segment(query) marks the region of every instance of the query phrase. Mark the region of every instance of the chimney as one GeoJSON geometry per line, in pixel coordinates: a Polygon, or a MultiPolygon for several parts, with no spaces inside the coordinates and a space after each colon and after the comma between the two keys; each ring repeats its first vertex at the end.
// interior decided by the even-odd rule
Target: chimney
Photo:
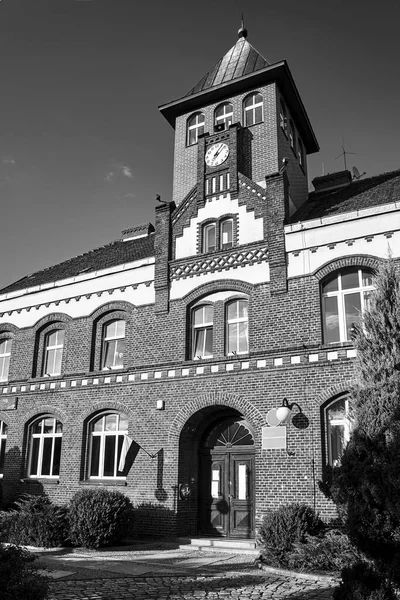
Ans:
{"type": "Polygon", "coordinates": [[[333,190],[349,185],[351,183],[352,179],[351,173],[347,170],[342,171],[317,177],[312,180],[313,186],[314,184],[315,192],[319,192],[333,190]]]}
{"type": "Polygon", "coordinates": [[[131,227],[126,229],[121,232],[122,236],[122,241],[126,242],[135,239],[144,237],[148,237],[154,230],[154,226],[150,222],[131,227]]]}

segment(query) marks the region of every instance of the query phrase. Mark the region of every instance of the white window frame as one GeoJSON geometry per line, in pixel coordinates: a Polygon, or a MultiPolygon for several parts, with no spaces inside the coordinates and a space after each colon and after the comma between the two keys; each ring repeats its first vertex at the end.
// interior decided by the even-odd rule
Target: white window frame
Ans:
{"type": "MultiPolygon", "coordinates": [[[[128,426],[125,430],[119,428],[121,416],[126,420],[129,418],[124,414],[110,411],[110,412],[100,414],[89,422],[89,450],[88,473],[89,479],[98,480],[102,479],[125,480],[126,476],[117,475],[119,462],[121,453],[118,452],[118,442],[120,436],[127,436],[128,432],[128,426]],[[106,444],[106,438],[115,437],[114,441],[115,445],[114,450],[114,475],[104,475],[104,467],[106,444]],[[99,475],[91,475],[92,461],[93,439],[95,437],[99,437],[100,441],[98,467],[97,471],[99,475]],[[115,430],[107,431],[105,427],[106,421],[106,417],[114,414],[117,418],[117,425],[115,430]],[[102,421],[102,427],[101,431],[94,431],[93,429],[95,424],[100,421],[102,421]]],[[[123,442],[121,446],[121,452],[123,447],[123,442]]]]}
{"type": "MultiPolygon", "coordinates": [[[[225,309],[225,319],[226,321],[225,334],[226,344],[225,342],[227,356],[231,355],[248,354],[249,350],[248,322],[248,300],[243,298],[238,298],[227,303],[225,309]],[[240,303],[241,301],[247,305],[247,316],[243,317],[237,316],[233,318],[228,318],[228,312],[229,306],[240,303]],[[240,345],[239,324],[241,323],[246,323],[247,327],[246,334],[247,345],[247,349],[240,351],[239,349],[240,345]],[[234,349],[229,348],[229,328],[233,325],[237,325],[236,344],[236,348],[234,349]]],[[[235,313],[239,314],[238,308],[235,313]]]]}
{"type": "Polygon", "coordinates": [[[227,218],[229,219],[224,219],[220,221],[219,228],[220,229],[219,234],[219,245],[221,250],[229,249],[233,248],[234,242],[234,223],[232,218],[227,218]],[[223,237],[223,226],[229,223],[231,226],[231,242],[224,244],[223,237]]]}
{"type": "Polygon", "coordinates": [[[326,278],[321,284],[322,310],[323,332],[324,344],[336,344],[351,341],[347,337],[345,301],[345,297],[350,294],[358,293],[360,297],[361,315],[363,314],[366,308],[365,292],[372,292],[376,288],[372,285],[362,286],[362,276],[363,272],[371,276],[371,272],[367,269],[363,269],[362,267],[357,267],[358,281],[358,287],[342,289],[342,274],[352,269],[350,266],[350,269],[343,269],[336,271],[335,275],[337,276],[338,282],[338,290],[327,292],[322,292],[324,284],[325,284],[328,278],[326,278]],[[339,332],[339,340],[328,342],[326,340],[326,321],[325,298],[337,297],[339,332]]]}
{"type": "Polygon", "coordinates": [[[326,405],[324,412],[326,428],[326,434],[327,452],[328,464],[332,466],[340,466],[340,458],[333,460],[333,450],[331,442],[332,440],[331,431],[333,427],[343,427],[343,441],[342,454],[345,449],[350,439],[352,425],[349,410],[349,397],[347,396],[334,399],[327,407],[326,405]],[[344,401],[345,406],[342,418],[329,419],[329,411],[334,407],[336,403],[344,401]]]}
{"type": "Polygon", "coordinates": [[[193,307],[192,314],[192,359],[197,360],[207,358],[212,358],[213,352],[210,354],[206,354],[206,349],[207,331],[211,331],[212,339],[213,342],[213,331],[214,311],[214,307],[209,304],[193,307]],[[200,353],[195,354],[196,350],[197,342],[197,338],[200,331],[204,331],[203,347],[200,353]],[[196,325],[195,322],[195,313],[202,310],[202,322],[196,325]],[[205,317],[206,312],[206,308],[212,308],[212,321],[207,321],[205,317]]]}
{"type": "Polygon", "coordinates": [[[105,362],[107,357],[107,351],[108,347],[112,342],[120,340],[125,340],[126,334],[126,321],[123,319],[116,319],[106,322],[103,326],[102,354],[101,364],[103,370],[115,369],[119,369],[123,368],[124,364],[125,346],[122,358],[122,363],[115,363],[119,360],[118,353],[118,343],[116,344],[113,357],[113,364],[110,366],[106,366],[105,362]],[[117,323],[121,322],[125,323],[124,324],[124,329],[123,334],[117,334],[117,333],[108,335],[107,332],[108,328],[114,325],[117,330],[117,323]]]}
{"type": "Polygon", "coordinates": [[[296,137],[294,124],[292,120],[290,118],[289,125],[289,139],[291,147],[292,148],[295,153],[296,151],[296,137]]]}
{"type": "Polygon", "coordinates": [[[211,252],[215,252],[217,249],[217,226],[215,222],[212,222],[207,224],[203,226],[203,252],[206,253],[211,252]],[[208,233],[212,230],[214,230],[214,235],[215,241],[214,246],[210,246],[209,244],[208,237],[208,233]]]}
{"type": "Polygon", "coordinates": [[[205,121],[205,117],[203,113],[199,112],[192,115],[188,118],[187,125],[187,146],[191,146],[197,144],[199,136],[204,133],[205,121]],[[190,141],[190,135],[194,130],[194,141],[190,141]]]}
{"type": "Polygon", "coordinates": [[[286,106],[283,100],[281,100],[280,105],[280,126],[283,131],[287,134],[288,123],[286,106]]]}
{"type": "Polygon", "coordinates": [[[264,122],[264,107],[263,96],[259,92],[255,92],[245,98],[243,103],[244,113],[244,123],[247,127],[255,125],[264,122]],[[261,119],[256,122],[256,108],[261,107],[261,119]],[[249,117],[248,119],[250,113],[252,113],[253,123],[249,124],[249,117]],[[262,99],[255,102],[258,96],[262,99]],[[251,99],[251,103],[249,102],[251,99]]]}
{"type": "Polygon", "coordinates": [[[305,158],[304,149],[304,147],[302,141],[300,137],[298,137],[297,152],[299,163],[304,169],[305,158]]]}
{"type": "Polygon", "coordinates": [[[3,469],[6,450],[7,436],[7,430],[8,426],[5,422],[0,420],[0,478],[4,477],[3,476],[3,469]]]}
{"type": "Polygon", "coordinates": [[[45,335],[44,344],[44,361],[43,376],[58,376],[61,374],[61,370],[63,355],[65,336],[65,329],[56,329],[51,331],[50,331],[45,335]],[[56,358],[61,354],[60,361],[60,370],[56,372],[55,367],[57,362],[56,358]],[[50,336],[54,335],[56,333],[56,343],[51,345],[49,343],[50,336]],[[49,368],[49,353],[54,350],[52,364],[51,368],[49,368]],[[62,335],[62,342],[58,341],[60,332],[62,335]]]}
{"type": "Polygon", "coordinates": [[[224,103],[216,107],[214,114],[214,126],[215,130],[219,125],[224,125],[224,130],[228,129],[231,124],[232,124],[233,120],[233,105],[230,103],[224,103]],[[219,115],[217,115],[218,111],[223,109],[223,112],[219,115]]]}
{"type": "Polygon", "coordinates": [[[9,338],[0,340],[0,382],[8,381],[9,370],[11,354],[12,343],[12,339],[9,338]],[[4,349],[2,348],[4,344],[4,349]]]}
{"type": "MultiPolygon", "coordinates": [[[[30,427],[30,443],[28,475],[31,478],[59,479],[59,474],[53,475],[54,465],[55,439],[62,438],[62,423],[57,418],[52,415],[46,415],[34,421],[30,427]],[[42,474],[43,466],[43,457],[44,443],[47,438],[52,440],[51,448],[50,475],[42,474]],[[32,466],[33,440],[35,439],[39,439],[39,448],[37,460],[37,472],[32,474],[32,466]],[[50,433],[43,433],[44,424],[47,419],[52,419],[53,423],[53,431],[50,433]],[[41,426],[41,433],[33,433],[33,428],[39,423],[41,426]],[[57,423],[60,423],[61,427],[61,431],[57,433],[57,423]]],[[[61,461],[62,443],[61,441],[60,452],[60,463],[61,461]]]]}

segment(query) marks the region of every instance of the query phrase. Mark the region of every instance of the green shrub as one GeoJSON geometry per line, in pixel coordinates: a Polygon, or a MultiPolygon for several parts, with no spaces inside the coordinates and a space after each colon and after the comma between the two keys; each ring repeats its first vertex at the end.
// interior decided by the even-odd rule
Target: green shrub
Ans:
{"type": "Polygon", "coordinates": [[[307,536],[304,542],[294,542],[292,551],[288,553],[287,559],[289,567],[294,569],[312,571],[325,571],[334,572],[339,571],[343,568],[360,561],[362,557],[360,553],[351,543],[347,535],[338,530],[330,530],[325,535],[317,537],[307,536]]]}
{"type": "Polygon", "coordinates": [[[0,541],[7,542],[18,545],[30,545],[40,547],[54,547],[64,545],[68,535],[68,519],[66,507],[60,507],[52,504],[48,498],[43,496],[31,496],[27,495],[15,503],[18,509],[0,513],[0,541]]]}
{"type": "Polygon", "coordinates": [[[1,596],[2,600],[43,600],[48,597],[48,583],[47,578],[40,574],[32,563],[36,558],[27,551],[15,546],[9,546],[7,547],[0,547],[0,570],[1,596]]]}
{"type": "Polygon", "coordinates": [[[71,500],[69,507],[70,529],[70,540],[74,545],[95,548],[103,546],[115,545],[131,533],[133,520],[133,508],[129,499],[119,491],[98,490],[83,490],[76,493],[71,500]]]}
{"type": "Polygon", "coordinates": [[[315,535],[322,530],[323,524],[321,520],[312,508],[307,505],[298,503],[286,505],[281,507],[277,510],[266,514],[258,533],[258,541],[261,548],[261,556],[266,563],[276,566],[287,566],[288,562],[288,554],[293,548],[294,542],[304,542],[307,535],[315,535]]]}
{"type": "Polygon", "coordinates": [[[333,600],[396,600],[396,596],[389,582],[376,571],[373,566],[365,562],[359,562],[342,570],[342,580],[340,586],[334,591],[333,600]]]}

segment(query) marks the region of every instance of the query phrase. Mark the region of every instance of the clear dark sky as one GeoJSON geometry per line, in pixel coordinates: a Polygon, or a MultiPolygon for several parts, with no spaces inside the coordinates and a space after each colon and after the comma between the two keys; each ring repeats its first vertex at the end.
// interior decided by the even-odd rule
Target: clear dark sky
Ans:
{"type": "Polygon", "coordinates": [[[348,157],[348,164],[371,175],[400,168],[399,154],[400,122],[399,34],[400,8],[395,0],[366,1],[276,0],[204,0],[200,3],[185,0],[0,0],[0,198],[2,210],[0,244],[0,288],[30,273],[119,238],[121,229],[154,219],[155,194],[170,200],[172,187],[173,130],[158,112],[157,106],[183,96],[236,41],[242,8],[251,44],[272,63],[287,59],[322,150],[309,159],[310,179],[325,172],[343,169],[343,159],[334,160],[342,151],[342,134],[348,151],[357,153],[348,157]]]}

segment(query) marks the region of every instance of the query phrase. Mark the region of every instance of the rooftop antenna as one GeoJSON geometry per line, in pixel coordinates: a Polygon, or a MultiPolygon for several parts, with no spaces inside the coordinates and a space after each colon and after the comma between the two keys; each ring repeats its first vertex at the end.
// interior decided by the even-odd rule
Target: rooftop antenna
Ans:
{"type": "Polygon", "coordinates": [[[357,167],[353,166],[352,169],[353,175],[353,179],[359,180],[360,178],[366,174],[366,172],[360,173],[357,167]]]}
{"type": "Polygon", "coordinates": [[[347,165],[346,156],[351,154],[353,155],[357,154],[353,152],[347,152],[345,149],[344,142],[344,138],[342,135],[342,148],[343,152],[334,159],[336,160],[343,156],[344,160],[344,167],[346,171],[347,169],[347,165]]]}

